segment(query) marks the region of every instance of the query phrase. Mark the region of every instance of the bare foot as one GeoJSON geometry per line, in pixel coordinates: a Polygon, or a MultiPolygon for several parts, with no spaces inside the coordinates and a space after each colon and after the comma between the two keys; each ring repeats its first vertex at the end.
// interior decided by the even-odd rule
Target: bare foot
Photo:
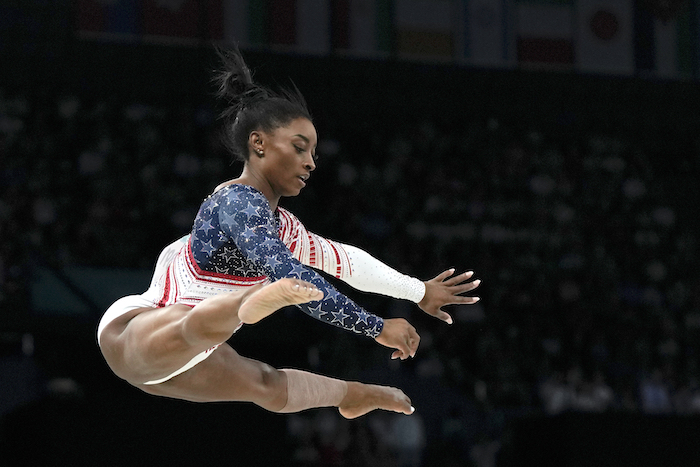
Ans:
{"type": "Polygon", "coordinates": [[[320,300],[323,298],[323,292],[311,283],[300,280],[288,278],[284,278],[273,283],[257,288],[250,295],[246,295],[238,311],[238,317],[243,323],[250,324],[254,324],[278,310],[286,306],[304,303],[311,301],[320,300]]]}
{"type": "Polygon", "coordinates": [[[392,411],[409,415],[413,413],[414,409],[409,398],[401,390],[391,387],[372,385],[355,382],[348,382],[348,390],[346,395],[339,405],[339,411],[342,416],[349,419],[356,418],[376,409],[392,411]]]}

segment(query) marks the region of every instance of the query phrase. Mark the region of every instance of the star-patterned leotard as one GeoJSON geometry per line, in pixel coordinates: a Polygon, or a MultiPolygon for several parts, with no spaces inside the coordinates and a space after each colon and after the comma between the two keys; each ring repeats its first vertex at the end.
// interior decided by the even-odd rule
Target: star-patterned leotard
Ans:
{"type": "MultiPolygon", "coordinates": [[[[344,281],[358,290],[419,302],[424,297],[425,287],[422,281],[399,273],[356,247],[329,240],[307,231],[301,222],[289,212],[280,207],[273,213],[264,195],[252,187],[232,184],[217,191],[203,202],[190,234],[165,247],[159,256],[150,287],[143,294],[121,297],[104,314],[98,327],[97,341],[109,323],[134,309],[145,307],[163,307],[176,303],[193,306],[209,297],[244,289],[253,285],[286,277],[293,277],[312,282],[324,292],[324,299],[298,306],[313,317],[344,329],[371,337],[380,335],[383,325],[382,319],[367,312],[334,288],[310,267],[319,269],[344,281]]],[[[186,371],[205,359],[222,344],[218,344],[196,356],[183,366],[169,375],[143,384],[160,384],[186,371]]]]}
{"type": "Polygon", "coordinates": [[[192,231],[191,242],[194,260],[204,271],[234,275],[244,278],[266,277],[273,281],[286,277],[299,279],[315,284],[324,294],[323,300],[297,305],[306,313],[316,318],[345,329],[372,337],[379,336],[383,326],[383,319],[365,311],[358,305],[338,291],[315,271],[294,258],[289,248],[283,243],[278,234],[280,226],[263,194],[250,186],[233,184],[225,187],[207,199],[201,206],[192,231]]]}
{"type": "Polygon", "coordinates": [[[261,192],[247,185],[231,184],[215,192],[203,202],[195,220],[191,234],[161,278],[154,277],[154,286],[146,294],[159,296],[153,301],[159,306],[165,306],[176,302],[193,305],[205,298],[267,281],[274,281],[287,277],[301,279],[315,284],[325,294],[322,300],[298,305],[304,312],[317,319],[353,332],[376,338],[383,328],[383,319],[368,312],[337,290],[309,265],[335,276],[361,290],[381,293],[418,302],[424,294],[424,284],[418,280],[397,272],[357,248],[329,240],[308,232],[297,218],[281,207],[273,213],[267,200],[261,192]]]}

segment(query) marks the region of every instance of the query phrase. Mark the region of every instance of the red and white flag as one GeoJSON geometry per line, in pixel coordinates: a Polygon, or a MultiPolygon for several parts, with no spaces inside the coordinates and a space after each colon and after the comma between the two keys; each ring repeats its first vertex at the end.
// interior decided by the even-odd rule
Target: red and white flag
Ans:
{"type": "Polygon", "coordinates": [[[577,70],[584,73],[596,73],[622,75],[629,75],[634,73],[634,0],[578,0],[577,4],[576,65],[577,70]]]}
{"type": "Polygon", "coordinates": [[[564,67],[573,66],[574,58],[574,15],[573,0],[519,0],[516,4],[516,9],[514,18],[517,34],[517,55],[519,64],[527,66],[564,67]]]}

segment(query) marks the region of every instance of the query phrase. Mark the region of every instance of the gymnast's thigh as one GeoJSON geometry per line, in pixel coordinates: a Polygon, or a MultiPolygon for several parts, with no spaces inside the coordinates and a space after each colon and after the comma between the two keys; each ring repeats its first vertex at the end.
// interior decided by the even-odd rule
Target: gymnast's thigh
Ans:
{"type": "Polygon", "coordinates": [[[138,308],[117,317],[106,325],[100,334],[100,347],[107,362],[115,374],[133,384],[149,381],[163,377],[182,367],[196,355],[205,350],[204,345],[198,346],[187,342],[182,333],[182,323],[192,307],[176,304],[161,308],[138,308]]]}
{"type": "Polygon", "coordinates": [[[151,394],[199,402],[230,401],[243,401],[252,402],[271,410],[280,409],[286,402],[286,376],[269,365],[262,362],[239,355],[229,344],[225,343],[211,353],[209,357],[183,373],[163,383],[156,385],[136,385],[141,389],[151,394]]]}

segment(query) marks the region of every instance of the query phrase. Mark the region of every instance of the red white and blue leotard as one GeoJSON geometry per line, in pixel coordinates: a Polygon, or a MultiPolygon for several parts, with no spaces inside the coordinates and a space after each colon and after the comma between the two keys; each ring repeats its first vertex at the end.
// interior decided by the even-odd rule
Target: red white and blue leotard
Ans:
{"type": "Polygon", "coordinates": [[[231,184],[215,192],[203,202],[197,215],[189,239],[178,245],[179,251],[160,276],[157,269],[150,289],[143,295],[160,307],[176,303],[194,305],[206,298],[268,281],[273,282],[282,278],[296,278],[313,283],[325,294],[322,300],[296,305],[312,317],[347,330],[370,337],[377,337],[383,329],[383,319],[368,312],[337,290],[312,268],[317,268],[346,282],[357,289],[419,302],[426,289],[421,281],[397,272],[357,248],[329,240],[308,232],[297,218],[281,207],[273,213],[267,200],[261,192],[247,185],[231,184]]]}
{"type": "MultiPolygon", "coordinates": [[[[103,331],[109,323],[131,310],[144,307],[162,307],[177,303],[193,306],[209,297],[242,289],[264,282],[289,277],[310,281],[325,293],[323,300],[296,305],[314,318],[368,337],[378,337],[383,327],[382,319],[364,310],[333,287],[310,267],[319,269],[344,281],[358,290],[419,302],[424,297],[425,285],[420,280],[401,274],[358,248],[326,239],[307,231],[298,219],[280,207],[273,213],[264,195],[250,186],[233,184],[217,191],[202,203],[190,234],[168,245],[159,255],[150,287],[145,293],[120,298],[104,313],[97,330],[98,344],[103,331]]],[[[182,367],[162,378],[144,383],[150,385],[162,383],[192,368],[218,348],[218,344],[194,357],[182,367]]]]}

